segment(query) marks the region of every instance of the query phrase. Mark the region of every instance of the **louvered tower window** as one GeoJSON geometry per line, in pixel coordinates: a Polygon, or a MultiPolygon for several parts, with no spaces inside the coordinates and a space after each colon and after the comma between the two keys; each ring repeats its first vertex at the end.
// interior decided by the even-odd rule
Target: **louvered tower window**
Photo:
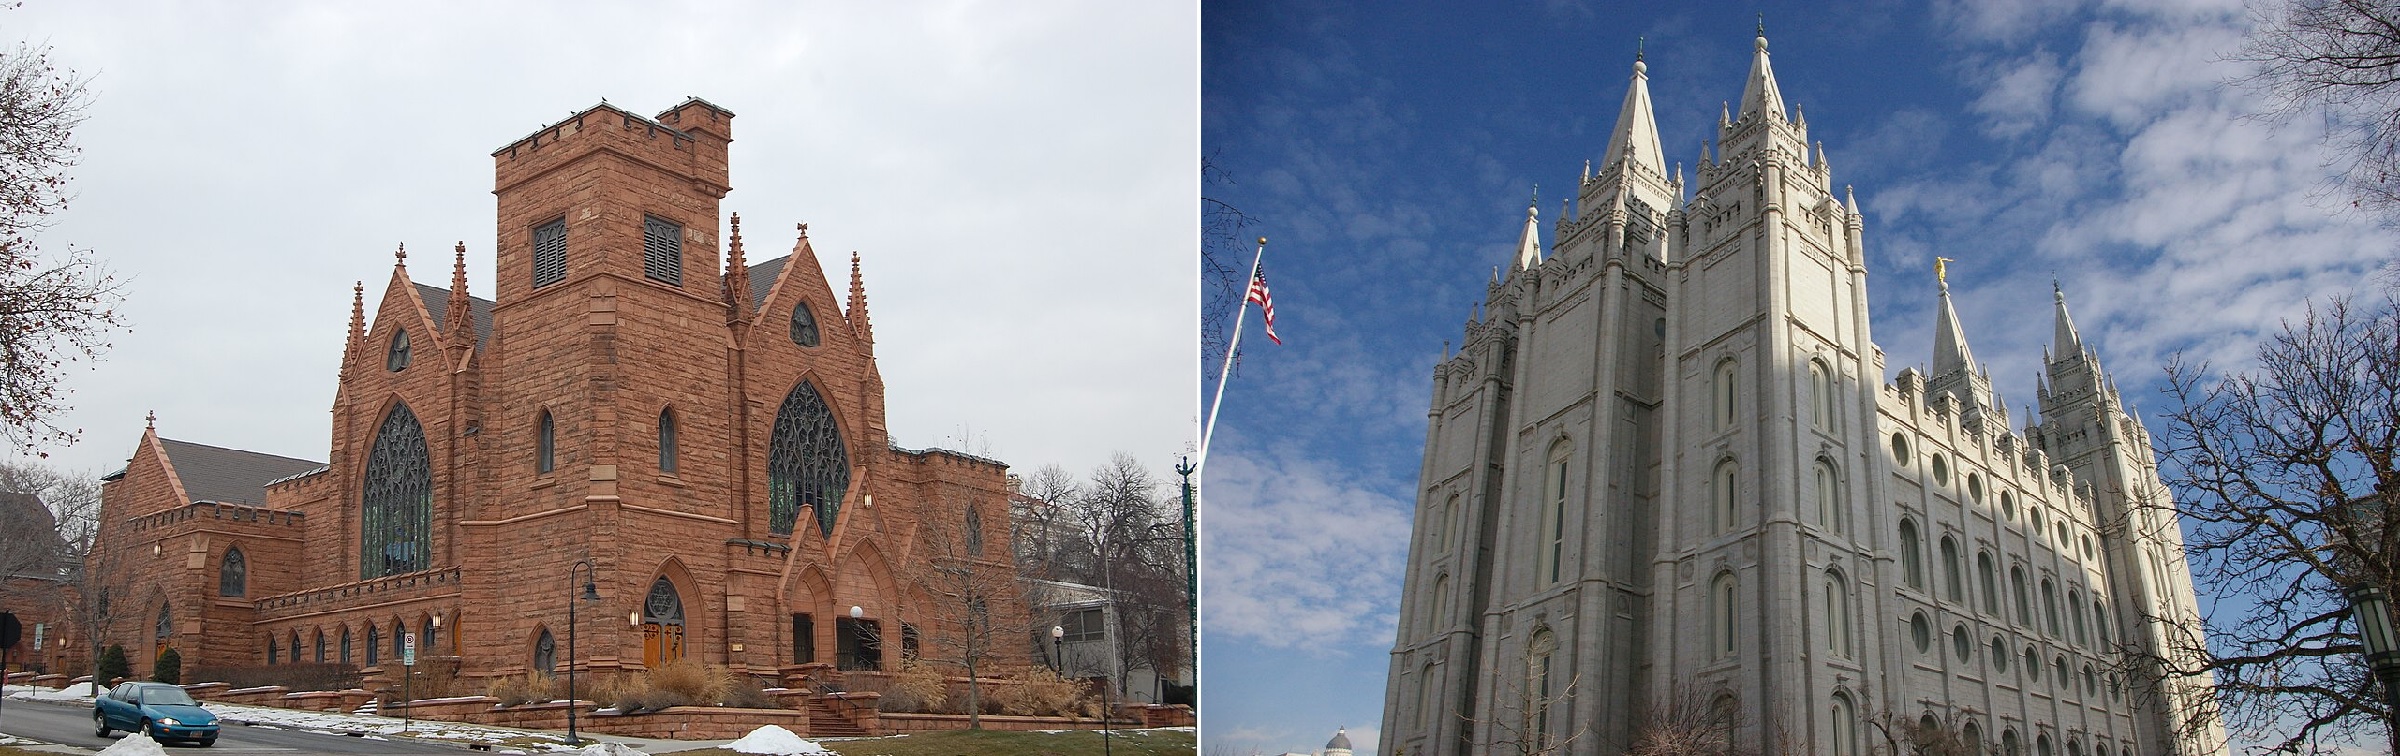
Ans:
{"type": "Polygon", "coordinates": [[[811,382],[802,381],[790,392],[777,413],[770,448],[769,465],[770,479],[769,524],[772,535],[793,534],[799,507],[813,506],[822,533],[830,537],[848,482],[849,466],[844,445],[831,411],[811,382]]]}
{"type": "Polygon", "coordinates": [[[533,234],[533,286],[538,287],[562,281],[566,275],[566,225],[563,218],[537,227],[533,234]]]}
{"type": "Polygon", "coordinates": [[[683,279],[682,273],[683,229],[679,224],[652,216],[645,216],[644,233],[644,264],[646,277],[680,287],[683,279]]]}
{"type": "Polygon", "coordinates": [[[361,579],[421,570],[429,566],[431,489],[429,456],[422,427],[406,405],[395,405],[381,425],[366,464],[362,512],[361,579]]]}

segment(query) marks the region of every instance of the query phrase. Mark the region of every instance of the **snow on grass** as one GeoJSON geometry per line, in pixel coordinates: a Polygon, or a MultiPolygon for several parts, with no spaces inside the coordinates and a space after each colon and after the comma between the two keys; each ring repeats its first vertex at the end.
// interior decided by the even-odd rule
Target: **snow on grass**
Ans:
{"type": "Polygon", "coordinates": [[[224,719],[246,725],[290,729],[325,734],[359,733],[374,738],[404,734],[413,738],[472,743],[498,744],[504,742],[524,748],[551,750],[568,750],[563,736],[546,732],[422,719],[407,723],[407,731],[402,733],[403,721],[397,718],[329,712],[306,711],[215,702],[209,702],[205,705],[224,719]]]}
{"type": "Polygon", "coordinates": [[[835,753],[803,738],[784,728],[771,724],[757,728],[738,740],[725,744],[723,748],[744,754],[764,754],[778,756],[793,756],[805,754],[830,754],[835,753]]]}

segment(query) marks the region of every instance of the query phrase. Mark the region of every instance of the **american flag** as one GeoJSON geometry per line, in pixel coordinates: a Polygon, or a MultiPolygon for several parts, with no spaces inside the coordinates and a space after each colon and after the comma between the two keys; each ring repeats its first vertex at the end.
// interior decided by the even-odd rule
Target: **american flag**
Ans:
{"type": "Polygon", "coordinates": [[[1277,345],[1281,344],[1280,338],[1276,335],[1274,328],[1275,319],[1274,308],[1262,268],[1254,269],[1254,275],[1245,298],[1248,302],[1258,304],[1261,308],[1267,336],[1277,345]]]}

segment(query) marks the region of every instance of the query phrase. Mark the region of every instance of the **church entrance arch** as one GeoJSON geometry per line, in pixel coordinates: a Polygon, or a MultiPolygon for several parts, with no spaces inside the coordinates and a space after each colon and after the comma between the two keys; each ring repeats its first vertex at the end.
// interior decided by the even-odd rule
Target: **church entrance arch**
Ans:
{"type": "Polygon", "coordinates": [[[642,606],[641,627],[644,639],[644,663],[648,668],[656,669],[684,657],[686,624],[682,601],[674,583],[664,576],[660,576],[654,581],[642,606]]]}

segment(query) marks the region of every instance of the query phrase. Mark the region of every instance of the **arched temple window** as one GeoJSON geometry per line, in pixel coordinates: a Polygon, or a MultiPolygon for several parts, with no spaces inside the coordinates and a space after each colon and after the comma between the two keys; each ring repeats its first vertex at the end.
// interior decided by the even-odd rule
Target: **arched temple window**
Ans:
{"type": "Polygon", "coordinates": [[[1901,557],[1906,585],[1920,590],[1924,588],[1924,579],[1923,556],[1921,552],[1921,540],[1915,522],[1904,518],[1900,524],[1901,557]]]}
{"type": "Polygon", "coordinates": [[[1718,574],[1712,583],[1710,608],[1711,614],[1709,646],[1712,658],[1728,658],[1738,650],[1736,637],[1738,605],[1737,580],[1731,572],[1718,574]]]}
{"type": "Polygon", "coordinates": [[[769,524],[772,535],[792,534],[800,506],[813,506],[822,535],[831,536],[849,480],[849,465],[844,444],[830,408],[812,384],[803,380],[791,390],[778,411],[769,448],[769,524]]]}
{"type": "Polygon", "coordinates": [[[671,408],[662,411],[658,421],[658,467],[661,473],[673,473],[677,472],[678,454],[677,427],[675,414],[671,408]]]}
{"type": "Polygon", "coordinates": [[[246,595],[246,557],[239,547],[230,547],[221,559],[219,593],[225,597],[241,597],[246,595]]]}
{"type": "Polygon", "coordinates": [[[431,499],[430,460],[422,427],[405,404],[395,404],[381,425],[366,464],[362,508],[361,579],[366,579],[426,569],[430,561],[431,499]]]}

